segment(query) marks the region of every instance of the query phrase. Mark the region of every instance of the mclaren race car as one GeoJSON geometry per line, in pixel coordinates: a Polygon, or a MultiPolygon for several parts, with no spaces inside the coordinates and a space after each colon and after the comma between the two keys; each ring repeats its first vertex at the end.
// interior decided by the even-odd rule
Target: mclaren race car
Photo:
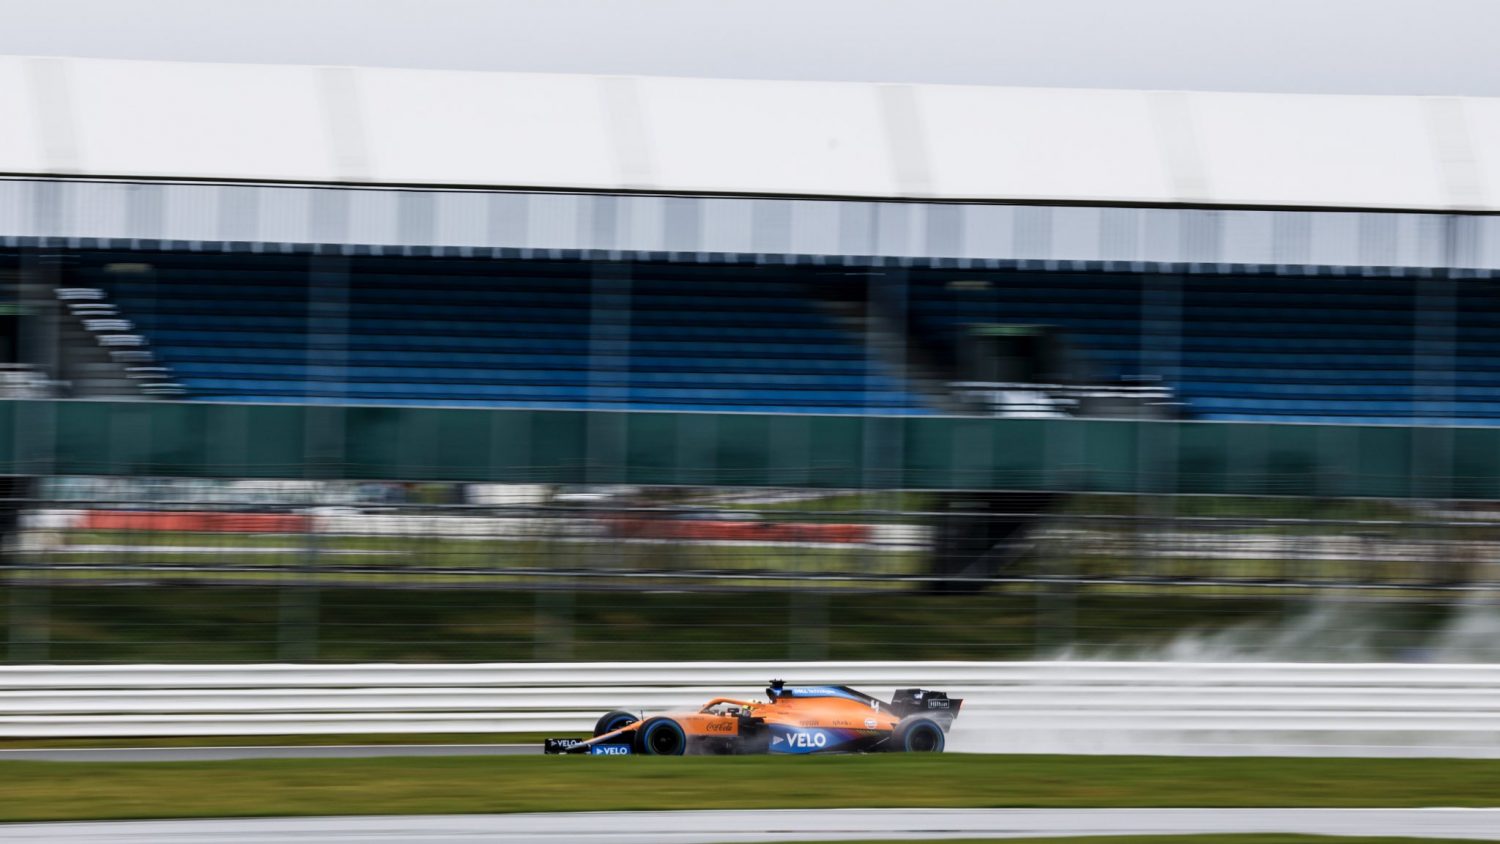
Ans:
{"type": "Polygon", "coordinates": [[[941,692],[918,689],[899,689],[889,703],[842,685],[790,686],[776,679],[766,690],[766,703],[716,697],[697,711],[669,712],[644,716],[621,710],[609,712],[596,722],[593,738],[557,738],[545,740],[544,752],[605,755],[764,754],[792,754],[870,752],[941,752],[962,702],[941,692]]]}

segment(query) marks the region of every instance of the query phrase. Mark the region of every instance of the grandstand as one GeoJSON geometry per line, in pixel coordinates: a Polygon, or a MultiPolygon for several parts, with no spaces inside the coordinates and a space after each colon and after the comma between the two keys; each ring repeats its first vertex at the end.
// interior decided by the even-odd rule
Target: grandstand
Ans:
{"type": "Polygon", "coordinates": [[[867,356],[859,337],[842,330],[801,281],[743,268],[637,263],[612,295],[593,296],[601,282],[590,261],[361,256],[348,259],[336,338],[319,337],[306,309],[315,292],[303,258],[197,253],[99,253],[78,256],[77,284],[103,289],[160,353],[190,398],[266,402],[340,401],[374,403],[572,408],[595,407],[728,411],[769,409],[780,412],[920,411],[922,404],[867,356]],[[124,259],[149,264],[150,272],[111,271],[124,259]]]}
{"type": "MultiPolygon", "coordinates": [[[[309,254],[269,255],[220,250],[172,251],[140,248],[73,250],[65,266],[65,289],[99,289],[145,339],[188,399],[261,402],[326,402],[551,408],[613,407],[651,410],[942,413],[945,403],[902,377],[901,357],[882,356],[868,347],[868,322],[851,318],[838,304],[872,298],[869,286],[887,281],[885,272],[830,280],[830,266],[654,260],[644,256],[610,277],[584,258],[520,259],[514,252],[465,257],[357,255],[339,259],[343,275],[331,291],[308,268],[309,254]],[[335,297],[335,334],[317,320],[318,296],[335,297]]],[[[1500,420],[1500,288],[1488,277],[1448,283],[1451,320],[1436,356],[1423,336],[1416,299],[1433,274],[1396,268],[1303,268],[1190,266],[1162,273],[1102,262],[1055,270],[994,261],[990,267],[901,267],[903,301],[892,306],[897,344],[945,381],[959,381],[959,348],[971,325],[1050,326],[1070,346],[1074,378],[1098,385],[1163,381],[1176,393],[1183,415],[1199,419],[1379,423],[1405,419],[1500,420]],[[1436,362],[1450,375],[1424,380],[1423,367],[1436,362]],[[1167,340],[1152,332],[1166,320],[1176,326],[1167,340]]]]}
{"type": "Polygon", "coordinates": [[[1441,350],[1424,336],[1419,298],[1432,275],[1389,268],[1277,268],[1198,266],[1171,273],[1140,273],[1121,268],[1048,272],[1016,269],[970,274],[979,284],[955,284],[955,272],[914,272],[910,323],[914,340],[953,348],[965,325],[990,322],[1053,325],[1081,351],[1094,372],[1113,380],[1155,378],[1170,384],[1189,418],[1244,421],[1289,421],[1376,424],[1405,420],[1475,421],[1500,419],[1500,289],[1493,280],[1472,279],[1447,287],[1441,350]]]}
{"type": "MultiPolygon", "coordinates": [[[[0,270],[18,304],[6,364],[35,372],[12,394],[123,397],[224,401],[899,415],[1008,412],[966,401],[966,386],[1039,397],[1044,415],[1164,415],[1206,420],[1489,423],[1500,418],[1500,343],[1494,340],[1500,197],[1500,102],[1478,99],[1113,92],[575,77],[0,58],[0,100],[22,117],[1,148],[0,270]],[[1048,361],[1002,361],[975,378],[976,335],[1042,331],[1059,351],[1048,361]],[[62,86],[77,109],[67,112],[42,94],[62,86]],[[236,93],[205,102],[200,94],[221,82],[236,93]],[[1138,396],[1141,401],[1093,402],[1091,396],[1138,396]]],[[[1036,355],[989,345],[987,355],[1036,355]]]]}
{"type": "MultiPolygon", "coordinates": [[[[378,660],[422,649],[422,613],[469,601],[536,614],[524,657],[565,655],[571,590],[617,590],[693,592],[658,605],[725,634],[704,593],[729,588],[816,622],[823,590],[993,592],[1043,618],[1030,649],[1073,627],[1072,591],[1251,589],[1259,597],[1352,586],[1405,593],[1494,585],[1490,541],[1500,420],[1500,100],[1064,90],[631,78],[0,57],[0,290],[0,455],[0,526],[14,598],[12,658],[47,659],[43,615],[74,610],[31,587],[79,596],[78,618],[107,619],[115,606],[163,620],[183,604],[241,600],[252,618],[229,653],[296,660],[334,653],[378,660]],[[318,643],[319,603],[395,625],[318,643]],[[135,585],[189,585],[210,597],[184,602],[135,585]],[[432,597],[459,586],[488,598],[432,597]]],[[[986,654],[999,612],[971,595],[972,654],[986,654]]],[[[161,620],[139,654],[202,652],[161,620]]],[[[462,658],[490,659],[495,627],[478,624],[462,658]]],[[[797,657],[830,654],[825,633],[787,647],[797,657]]],[[[95,655],[85,640],[55,652],[95,655]]]]}

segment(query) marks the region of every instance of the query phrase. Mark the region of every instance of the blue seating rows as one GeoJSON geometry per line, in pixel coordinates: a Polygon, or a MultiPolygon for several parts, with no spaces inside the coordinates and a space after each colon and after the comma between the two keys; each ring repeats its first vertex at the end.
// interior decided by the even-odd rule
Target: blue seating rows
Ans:
{"type": "Polygon", "coordinates": [[[627,280],[595,278],[593,265],[577,261],[475,261],[454,259],[366,257],[351,259],[334,275],[305,258],[204,253],[110,254],[80,254],[75,271],[79,285],[100,286],[148,338],[193,398],[261,402],[327,402],[538,407],[599,407],[823,413],[925,413],[926,406],[866,352],[858,336],[842,330],[796,278],[742,270],[719,275],[711,268],[637,265],[627,280]],[[109,268],[113,261],[135,265],[129,273],[109,268]]]}
{"type": "MultiPolygon", "coordinates": [[[[819,304],[833,284],[860,297],[867,281],[817,267],[633,262],[626,273],[576,260],[510,260],[361,256],[316,259],[305,254],[79,250],[69,256],[69,284],[105,287],[195,398],[263,402],[328,402],[762,411],[808,413],[926,413],[925,404],[819,304]]],[[[966,327],[980,322],[1055,326],[1094,377],[1104,380],[1159,378],[1171,383],[1190,416],[1207,419],[1371,423],[1421,420],[1500,421],[1500,289],[1483,280],[1457,281],[1444,291],[1410,277],[1239,275],[910,268],[902,299],[912,340],[953,360],[966,327]]]]}
{"type": "Polygon", "coordinates": [[[988,323],[1054,326],[1095,377],[1106,379],[1160,378],[1172,386],[1192,417],[1231,420],[1385,423],[1421,420],[1500,421],[1500,290],[1486,280],[1457,281],[1445,289],[1414,278],[1170,275],[1020,271],[974,273],[955,285],[957,273],[915,270],[907,286],[910,332],[941,354],[956,355],[961,336],[972,325],[988,323]]]}

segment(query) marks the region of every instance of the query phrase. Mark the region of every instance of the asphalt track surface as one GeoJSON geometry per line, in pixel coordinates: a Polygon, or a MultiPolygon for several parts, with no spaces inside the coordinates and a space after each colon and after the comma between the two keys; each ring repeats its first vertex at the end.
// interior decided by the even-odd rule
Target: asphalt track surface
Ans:
{"type": "Polygon", "coordinates": [[[295,758],[361,758],[403,756],[460,756],[541,755],[542,749],[539,744],[338,745],[294,746],[229,746],[219,747],[10,749],[0,750],[0,761],[122,762],[216,761],[248,759],[295,758]]]}
{"type": "Polygon", "coordinates": [[[1367,837],[1380,836],[1435,837],[1500,841],[1500,809],[845,809],[809,810],[565,813],[538,814],[236,819],[0,825],[0,842],[36,842],[40,844],[160,844],[246,844],[250,842],[368,844],[453,844],[457,842],[546,842],[550,844],[746,844],[753,842],[834,841],[857,839],[926,841],[963,837],[1003,838],[1072,835],[1227,833],[1296,833],[1367,837]]]}

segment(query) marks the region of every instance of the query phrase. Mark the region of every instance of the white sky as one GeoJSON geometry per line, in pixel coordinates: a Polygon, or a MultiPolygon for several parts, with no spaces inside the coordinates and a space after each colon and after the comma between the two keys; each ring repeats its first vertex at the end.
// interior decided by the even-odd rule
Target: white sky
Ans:
{"type": "Polygon", "coordinates": [[[1338,93],[1449,94],[1500,96],[1500,0],[0,0],[0,53],[205,61],[361,65],[487,70],[1088,87],[1338,93]]]}

